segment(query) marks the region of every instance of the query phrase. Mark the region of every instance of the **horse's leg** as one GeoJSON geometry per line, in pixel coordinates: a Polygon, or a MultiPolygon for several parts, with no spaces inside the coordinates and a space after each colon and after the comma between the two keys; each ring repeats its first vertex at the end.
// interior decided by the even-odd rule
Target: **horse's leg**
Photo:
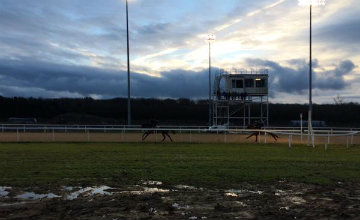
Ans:
{"type": "Polygon", "coordinates": [[[148,137],[150,133],[148,131],[144,133],[142,138],[142,142],[143,141],[148,137]]]}
{"type": "Polygon", "coordinates": [[[142,136],[142,141],[144,141],[144,138],[147,132],[144,132],[142,136]]]}
{"type": "Polygon", "coordinates": [[[248,139],[256,134],[257,133],[253,133],[246,138],[247,139],[248,139]]]}
{"type": "Polygon", "coordinates": [[[146,131],[148,132],[144,133],[145,137],[144,135],[143,141],[151,134],[154,132],[152,131],[146,131]]]}
{"type": "Polygon", "coordinates": [[[169,138],[171,141],[172,143],[173,141],[173,140],[167,131],[165,134],[168,138],[169,136],[169,138]]]}
{"type": "Polygon", "coordinates": [[[279,137],[275,134],[271,133],[269,133],[273,138],[275,141],[276,142],[279,137]]]}
{"type": "Polygon", "coordinates": [[[162,132],[161,132],[161,133],[163,137],[162,141],[160,142],[164,142],[164,141],[166,137],[163,130],[162,132]]]}

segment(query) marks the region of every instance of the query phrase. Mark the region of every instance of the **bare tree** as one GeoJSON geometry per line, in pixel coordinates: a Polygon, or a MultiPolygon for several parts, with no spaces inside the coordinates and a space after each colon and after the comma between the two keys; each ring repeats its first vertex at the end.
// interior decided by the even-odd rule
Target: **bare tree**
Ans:
{"type": "Polygon", "coordinates": [[[337,95],[334,99],[333,97],[334,103],[334,104],[338,105],[342,105],[345,104],[345,98],[339,95],[337,95]]]}

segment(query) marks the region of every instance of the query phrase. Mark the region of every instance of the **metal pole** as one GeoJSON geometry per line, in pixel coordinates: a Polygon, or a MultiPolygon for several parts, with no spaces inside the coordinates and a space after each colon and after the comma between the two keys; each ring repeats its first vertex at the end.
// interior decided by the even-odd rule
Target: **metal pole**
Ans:
{"type": "Polygon", "coordinates": [[[302,113],[300,113],[300,126],[301,140],[301,145],[303,142],[303,119],[302,121],[303,116],[302,118],[302,113]]]}
{"type": "Polygon", "coordinates": [[[128,0],[126,0],[126,18],[127,36],[127,75],[128,93],[128,99],[127,103],[128,111],[128,125],[131,125],[131,107],[130,96],[131,98],[130,91],[130,68],[129,45],[129,33],[128,16],[128,0]]]}
{"type": "Polygon", "coordinates": [[[309,56],[310,54],[309,69],[309,104],[308,123],[308,136],[309,134],[308,141],[308,147],[310,144],[310,135],[312,135],[312,4],[310,4],[310,43],[309,56]]]}
{"type": "Polygon", "coordinates": [[[211,42],[209,39],[209,128],[211,125],[211,104],[212,106],[211,97],[211,42]]]}
{"type": "Polygon", "coordinates": [[[267,117],[266,115],[267,119],[267,127],[269,127],[269,99],[267,95],[267,107],[266,112],[267,110],[267,117]]]}

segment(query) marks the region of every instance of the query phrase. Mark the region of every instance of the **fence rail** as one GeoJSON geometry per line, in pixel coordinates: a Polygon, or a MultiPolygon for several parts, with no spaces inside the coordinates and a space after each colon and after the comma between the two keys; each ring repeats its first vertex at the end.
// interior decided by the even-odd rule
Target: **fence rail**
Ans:
{"type": "Polygon", "coordinates": [[[279,138],[277,142],[284,143],[288,143],[290,148],[294,144],[300,144],[311,143],[312,146],[321,145],[340,144],[348,146],[360,144],[360,128],[316,128],[310,135],[306,129],[301,130],[299,127],[272,127],[260,129],[245,129],[241,127],[225,129],[212,129],[202,126],[189,127],[175,126],[163,126],[156,128],[149,129],[138,126],[110,125],[105,126],[99,125],[23,125],[1,124],[0,142],[142,142],[143,132],[149,131],[149,136],[145,141],[154,142],[169,141],[167,134],[176,142],[199,143],[247,143],[254,142],[254,138],[246,139],[249,135],[254,134],[258,137],[257,142],[266,143],[276,142],[270,136],[275,133],[279,138]]]}

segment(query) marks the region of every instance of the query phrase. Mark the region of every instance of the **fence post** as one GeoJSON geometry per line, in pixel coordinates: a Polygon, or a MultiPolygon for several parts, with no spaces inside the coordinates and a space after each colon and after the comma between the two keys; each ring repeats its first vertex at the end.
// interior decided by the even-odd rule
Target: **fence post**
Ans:
{"type": "Polygon", "coordinates": [[[293,147],[292,146],[292,135],[289,135],[288,141],[289,145],[289,148],[293,147]]]}
{"type": "Polygon", "coordinates": [[[52,142],[55,142],[55,136],[54,127],[52,130],[52,142]]]}
{"type": "Polygon", "coordinates": [[[261,143],[261,132],[259,130],[258,136],[259,134],[258,143],[261,143]]]}
{"type": "MultiPolygon", "coordinates": [[[[124,131],[125,133],[124,127],[121,131],[121,142],[124,142],[124,131]]],[[[105,130],[104,129],[104,131],[105,131],[105,130]]]]}
{"type": "Polygon", "coordinates": [[[328,139],[327,144],[330,144],[330,135],[328,131],[328,139]]]}
{"type": "Polygon", "coordinates": [[[19,131],[17,127],[17,134],[16,139],[18,143],[19,141],[19,131]]]}
{"type": "Polygon", "coordinates": [[[90,131],[88,129],[87,134],[87,141],[90,142],[90,131]]]}
{"type": "Polygon", "coordinates": [[[315,148],[315,135],[313,129],[311,133],[312,147],[315,148]]]}
{"type": "Polygon", "coordinates": [[[265,132],[264,137],[264,143],[267,144],[267,132],[265,132]]]}
{"type": "Polygon", "coordinates": [[[347,136],[346,143],[347,148],[349,148],[349,136],[347,136]]]}
{"type": "Polygon", "coordinates": [[[224,143],[227,143],[227,138],[225,130],[224,133],[224,143]]]}
{"type": "Polygon", "coordinates": [[[354,138],[354,134],[352,134],[351,137],[351,141],[350,145],[353,145],[354,138]]]}

